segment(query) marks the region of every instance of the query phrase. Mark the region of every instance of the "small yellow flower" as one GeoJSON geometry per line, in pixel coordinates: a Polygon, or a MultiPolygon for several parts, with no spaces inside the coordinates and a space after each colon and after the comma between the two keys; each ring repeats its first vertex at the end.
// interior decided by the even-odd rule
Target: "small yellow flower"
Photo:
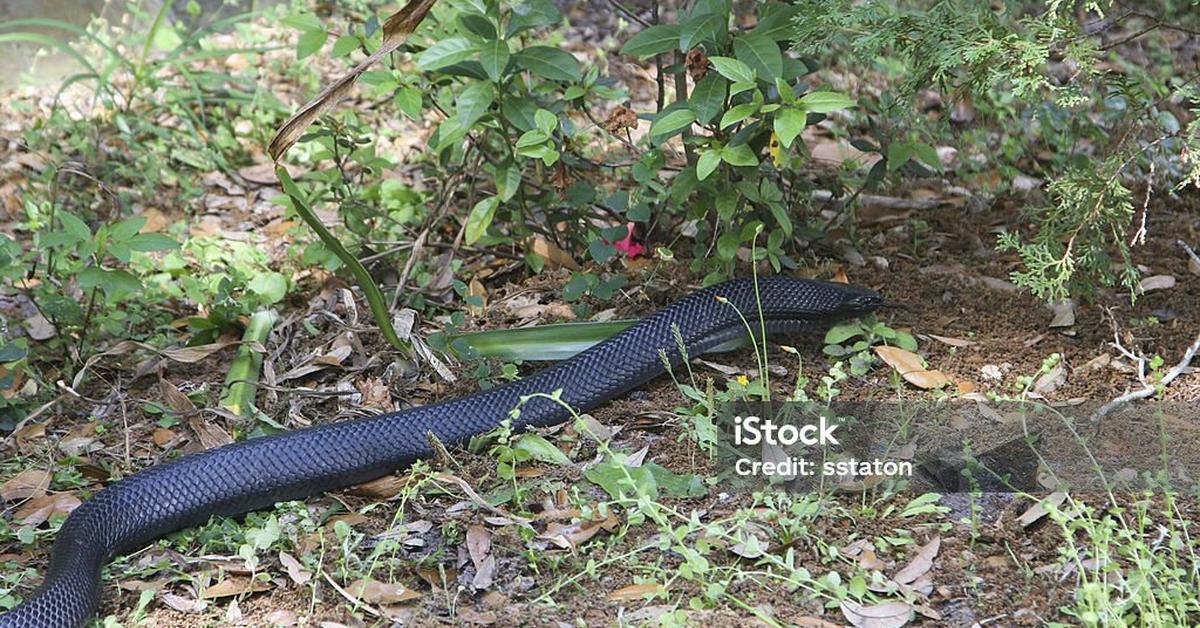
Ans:
{"type": "Polygon", "coordinates": [[[736,380],[742,387],[748,386],[749,380],[747,376],[743,375],[737,375],[736,380]]]}

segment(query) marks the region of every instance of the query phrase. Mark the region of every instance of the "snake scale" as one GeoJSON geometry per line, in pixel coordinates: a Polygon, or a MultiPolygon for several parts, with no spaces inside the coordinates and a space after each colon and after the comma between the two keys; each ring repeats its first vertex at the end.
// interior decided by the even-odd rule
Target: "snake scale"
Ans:
{"type": "MultiPolygon", "coordinates": [[[[860,287],[777,276],[757,280],[737,279],[693,292],[618,334],[565,361],[524,379],[460,398],[376,416],[328,424],[245,441],[189,455],[139,471],[104,488],[71,513],[58,532],[44,582],[28,599],[0,618],[0,628],[65,628],[83,625],[99,606],[101,567],[113,556],[132,551],[171,531],[204,523],[215,515],[230,516],[377,478],[430,454],[429,431],[446,444],[463,444],[472,436],[494,429],[529,394],[562,390],[561,400],[583,412],[621,395],[666,372],[661,352],[675,365],[682,361],[674,330],[676,326],[689,355],[695,355],[746,334],[762,320],[768,334],[802,331],[873,311],[884,303],[876,293],[860,287]]],[[[525,401],[514,429],[560,424],[571,416],[560,404],[536,396],[525,401]]]]}

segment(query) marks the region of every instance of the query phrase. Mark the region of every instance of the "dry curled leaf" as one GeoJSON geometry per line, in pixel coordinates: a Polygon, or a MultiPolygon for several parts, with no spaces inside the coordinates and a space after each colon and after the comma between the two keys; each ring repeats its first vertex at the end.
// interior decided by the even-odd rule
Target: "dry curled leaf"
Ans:
{"type": "Polygon", "coordinates": [[[241,595],[269,590],[274,587],[270,582],[247,577],[230,577],[218,583],[204,589],[200,597],[204,599],[214,599],[241,595]]]}
{"type": "Polygon", "coordinates": [[[12,501],[43,496],[49,487],[52,477],[50,473],[39,469],[28,469],[18,474],[0,485],[0,501],[12,501]]]}
{"type": "Polygon", "coordinates": [[[397,604],[421,598],[421,594],[398,583],[385,583],[370,579],[359,579],[346,588],[347,592],[362,601],[371,604],[397,604]]]}
{"type": "Polygon", "coordinates": [[[611,601],[620,601],[639,600],[653,595],[658,591],[659,585],[656,583],[644,583],[626,586],[619,589],[608,594],[607,598],[611,601]]]}
{"type": "Polygon", "coordinates": [[[903,568],[894,575],[893,580],[900,584],[909,584],[925,574],[932,568],[933,560],[937,555],[940,548],[940,536],[936,536],[919,549],[916,556],[903,568]]]}
{"type": "Polygon", "coordinates": [[[435,4],[437,0],[413,0],[386,20],[383,26],[383,41],[378,49],[345,75],[324,89],[279,127],[268,148],[272,160],[278,162],[281,156],[302,136],[306,128],[321,115],[329,110],[346,96],[360,75],[369,67],[398,48],[417,27],[435,4]]]}
{"type": "Polygon", "coordinates": [[[914,353],[897,347],[885,346],[875,346],[874,351],[883,361],[894,368],[905,380],[922,389],[935,389],[943,387],[951,382],[949,377],[937,370],[927,370],[922,359],[914,353]]]}
{"type": "Polygon", "coordinates": [[[841,603],[840,608],[847,621],[857,628],[899,628],[909,622],[914,614],[913,607],[906,603],[900,602],[883,603],[865,607],[847,599],[841,603]]]}
{"type": "Polygon", "coordinates": [[[636,113],[631,109],[622,105],[618,105],[610,114],[604,125],[605,129],[614,134],[626,129],[633,129],[637,127],[638,123],[638,119],[636,113]]]}

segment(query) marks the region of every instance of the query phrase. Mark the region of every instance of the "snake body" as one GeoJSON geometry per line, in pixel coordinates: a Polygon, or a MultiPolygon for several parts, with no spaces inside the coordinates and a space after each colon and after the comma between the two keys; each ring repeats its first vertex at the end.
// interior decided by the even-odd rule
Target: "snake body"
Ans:
{"type": "MultiPolygon", "coordinates": [[[[0,618],[0,628],[52,628],[81,626],[95,612],[100,596],[100,569],[111,557],[134,550],[171,531],[200,524],[217,515],[230,516],[377,478],[431,454],[428,432],[450,445],[495,428],[528,395],[562,390],[561,400],[583,412],[621,395],[666,372],[661,351],[673,365],[683,361],[675,330],[692,356],[759,329],[759,319],[768,333],[795,332],[869,312],[882,305],[882,299],[872,291],[848,285],[771,276],[757,280],[739,279],[696,291],[572,358],[519,381],[457,399],[386,414],[329,424],[241,442],[185,456],[138,472],[105,487],[71,513],[58,532],[44,582],[27,600],[0,618]]],[[[552,425],[568,420],[570,412],[547,398],[527,398],[513,427],[519,429],[552,425]]]]}

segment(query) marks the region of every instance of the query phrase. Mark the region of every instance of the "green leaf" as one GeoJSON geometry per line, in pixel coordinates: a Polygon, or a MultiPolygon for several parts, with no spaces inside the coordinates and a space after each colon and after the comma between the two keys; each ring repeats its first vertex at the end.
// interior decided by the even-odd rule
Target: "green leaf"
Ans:
{"type": "Polygon", "coordinates": [[[343,35],[336,39],[330,54],[335,58],[347,56],[360,47],[360,41],[358,37],[350,35],[343,35]]]}
{"type": "Polygon", "coordinates": [[[675,23],[667,25],[656,25],[646,28],[629,39],[620,50],[620,54],[644,58],[674,50],[680,41],[681,27],[675,23]]]}
{"type": "Polygon", "coordinates": [[[790,148],[796,137],[801,134],[807,123],[807,113],[802,110],[786,107],[775,112],[773,125],[776,134],[783,147],[790,148]]]}
{"type": "Polygon", "coordinates": [[[27,354],[26,350],[14,343],[10,342],[0,347],[0,363],[8,363],[17,361],[23,359],[27,354]]]}
{"type": "Polygon", "coordinates": [[[581,71],[579,63],[574,56],[563,50],[546,46],[533,46],[518,52],[515,57],[518,66],[528,70],[537,75],[550,80],[577,81],[581,78],[581,71]]]}
{"type": "Polygon", "coordinates": [[[651,462],[643,465],[654,478],[657,485],[665,496],[682,499],[701,497],[709,493],[701,477],[694,474],[678,474],[656,463],[651,462]]]}
{"type": "Polygon", "coordinates": [[[495,88],[492,83],[483,81],[475,81],[466,86],[458,95],[456,102],[456,108],[460,124],[464,127],[470,127],[487,113],[495,98],[495,88]]]}
{"type": "Polygon", "coordinates": [[[684,108],[679,108],[671,110],[665,110],[658,115],[652,124],[650,130],[650,135],[660,141],[689,127],[696,119],[696,115],[692,110],[684,108]]]}
{"type": "Polygon", "coordinates": [[[718,167],[721,161],[721,152],[718,150],[712,150],[702,153],[699,157],[696,166],[696,174],[698,180],[704,181],[718,167]]]}
{"type": "Polygon", "coordinates": [[[735,83],[749,83],[753,85],[756,79],[754,72],[748,65],[737,59],[729,57],[714,56],[709,58],[709,60],[720,75],[735,83]]]}
{"type": "Polygon", "coordinates": [[[532,458],[543,462],[565,466],[572,466],[572,462],[563,452],[539,434],[532,432],[527,432],[519,437],[514,445],[514,449],[528,453],[532,458]]]}
{"type": "Polygon", "coordinates": [[[534,115],[535,125],[548,137],[552,136],[553,132],[558,128],[558,117],[548,110],[539,108],[534,115]]]}
{"type": "Polygon", "coordinates": [[[769,242],[777,232],[790,237],[793,231],[793,226],[790,217],[782,203],[774,202],[767,205],[780,228],[779,232],[774,231],[768,236],[769,242]]]}
{"type": "Polygon", "coordinates": [[[149,252],[167,250],[172,250],[180,248],[180,244],[174,239],[168,236],[158,233],[140,233],[129,238],[125,243],[131,250],[143,252],[149,252]]]}
{"type": "Polygon", "coordinates": [[[758,111],[759,107],[756,103],[743,103],[730,108],[722,117],[719,123],[720,129],[725,129],[730,126],[744,120],[758,111]]]}
{"type": "Polygon", "coordinates": [[[549,135],[539,129],[532,129],[522,134],[515,144],[515,148],[520,149],[527,148],[543,144],[547,142],[551,139],[549,135]]]}
{"type": "Polygon", "coordinates": [[[302,33],[298,40],[296,49],[297,53],[297,59],[303,59],[317,52],[324,45],[328,38],[328,33],[323,30],[314,30],[302,33]]]}
{"type": "Polygon", "coordinates": [[[762,17],[751,31],[755,34],[767,37],[775,41],[785,41],[791,38],[794,28],[793,21],[801,8],[797,6],[778,3],[769,3],[758,11],[762,17]]]}
{"type": "Polygon", "coordinates": [[[902,142],[896,142],[889,145],[887,151],[887,168],[889,172],[893,172],[897,170],[910,160],[913,154],[913,145],[902,142]]]}
{"type": "Polygon", "coordinates": [[[133,293],[141,290],[142,286],[141,282],[129,272],[122,270],[109,270],[93,266],[89,266],[82,271],[76,276],[80,287],[86,290],[98,287],[110,299],[123,294],[133,293]]]}
{"type": "Polygon", "coordinates": [[[912,145],[913,151],[918,159],[933,170],[938,171],[942,170],[942,164],[935,148],[929,144],[917,143],[912,145]]]}
{"type": "Polygon", "coordinates": [[[521,180],[520,168],[510,160],[509,159],[497,166],[494,178],[494,183],[496,187],[497,196],[503,201],[509,200],[515,195],[519,188],[521,180]]]}
{"type": "Polygon", "coordinates": [[[70,237],[79,242],[91,239],[92,233],[89,227],[82,220],[70,213],[63,211],[59,211],[57,215],[64,230],[70,237]]]}
{"type": "Polygon", "coordinates": [[[454,340],[461,339],[473,351],[481,357],[491,357],[506,360],[554,361],[567,359],[624,330],[636,322],[635,320],[618,320],[602,322],[592,321],[554,324],[467,333],[454,336],[454,340]]]}
{"type": "Polygon", "coordinates": [[[740,144],[732,146],[726,145],[721,151],[722,160],[734,166],[755,166],[759,164],[759,160],[753,149],[747,144],[740,144]]]}
{"type": "Polygon", "coordinates": [[[421,117],[423,102],[422,92],[418,89],[414,87],[403,87],[396,91],[394,101],[400,111],[412,119],[416,120],[421,117]]]}
{"type": "Polygon", "coordinates": [[[735,56],[740,61],[744,63],[756,72],[759,79],[773,81],[782,75],[783,67],[783,58],[778,44],[770,38],[760,34],[751,33],[737,36],[734,41],[735,56]]]}
{"type": "Polygon", "coordinates": [[[623,462],[628,457],[623,454],[617,454],[614,459],[590,466],[584,473],[587,479],[602,488],[615,499],[625,496],[645,495],[656,497],[658,493],[658,488],[654,475],[647,466],[633,467],[626,466],[623,462]]]}
{"type": "Polygon", "coordinates": [[[112,225],[109,230],[109,234],[108,238],[110,242],[122,242],[134,236],[142,227],[147,222],[146,218],[139,216],[123,220],[112,225]]]}
{"type": "Polygon", "coordinates": [[[465,240],[468,245],[473,244],[482,237],[492,222],[501,199],[497,196],[492,196],[477,202],[472,209],[468,217],[465,235],[465,240]]]}
{"type": "Polygon", "coordinates": [[[278,272],[265,271],[258,274],[247,284],[247,289],[251,292],[260,296],[266,305],[274,304],[282,300],[286,295],[288,284],[286,277],[278,272]]]}
{"type": "Polygon", "coordinates": [[[727,82],[723,77],[715,73],[709,73],[695,85],[692,93],[689,97],[689,106],[696,115],[696,120],[702,125],[707,124],[719,113],[724,106],[727,82]]]}
{"type": "Polygon", "coordinates": [[[465,38],[460,36],[441,40],[429,47],[418,56],[417,63],[417,68],[422,71],[429,71],[436,70],[450,66],[472,58],[479,48],[465,38]]]}
{"type": "Polygon", "coordinates": [[[316,15],[309,13],[289,16],[281,20],[281,24],[299,31],[303,31],[324,30],[324,24],[316,15]]]}
{"type": "Polygon", "coordinates": [[[798,100],[798,105],[810,112],[823,114],[851,107],[857,104],[855,100],[843,94],[827,91],[819,91],[806,94],[798,100]]]}
{"type": "Polygon", "coordinates": [[[459,18],[459,22],[466,31],[476,35],[485,40],[494,40],[498,37],[495,25],[486,17],[477,13],[462,13],[459,18]]]}
{"type": "Polygon", "coordinates": [[[690,50],[699,43],[706,41],[716,41],[720,35],[727,31],[727,20],[724,14],[707,13],[693,16],[681,25],[679,40],[679,50],[685,52],[690,50]]]}
{"type": "Polygon", "coordinates": [[[480,63],[490,79],[494,82],[499,82],[509,62],[511,56],[507,42],[503,40],[492,40],[481,45],[480,63]]]}
{"type": "Polygon", "coordinates": [[[852,338],[862,334],[863,331],[858,321],[855,321],[836,325],[830,328],[825,335],[824,344],[829,345],[839,345],[852,338]]]}

